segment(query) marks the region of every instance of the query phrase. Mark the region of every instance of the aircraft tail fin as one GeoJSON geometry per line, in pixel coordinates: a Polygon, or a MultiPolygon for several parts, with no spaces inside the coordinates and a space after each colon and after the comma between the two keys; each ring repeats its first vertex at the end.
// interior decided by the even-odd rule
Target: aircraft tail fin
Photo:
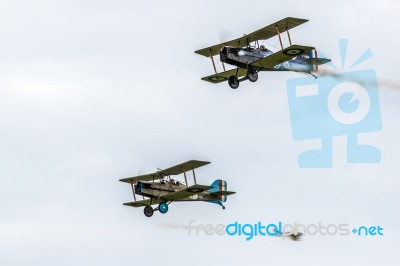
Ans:
{"type": "Polygon", "coordinates": [[[236,192],[228,191],[227,190],[227,183],[225,180],[217,179],[211,184],[212,188],[207,191],[210,192],[211,195],[217,196],[218,200],[222,202],[226,202],[227,198],[227,196],[235,193],[236,192]]]}
{"type": "Polygon", "coordinates": [[[304,63],[312,66],[313,67],[313,71],[318,71],[318,65],[321,65],[327,63],[331,61],[332,60],[324,58],[320,58],[319,59],[318,54],[316,49],[309,51],[309,59],[305,60],[304,63]]]}

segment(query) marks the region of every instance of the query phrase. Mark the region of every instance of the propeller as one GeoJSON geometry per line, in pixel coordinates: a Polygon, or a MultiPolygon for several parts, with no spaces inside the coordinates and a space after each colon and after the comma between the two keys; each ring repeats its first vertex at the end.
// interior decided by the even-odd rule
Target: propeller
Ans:
{"type": "MultiPolygon", "coordinates": [[[[143,174],[143,167],[141,166],[139,166],[137,173],[138,177],[139,176],[143,174]]],[[[136,183],[134,183],[133,185],[132,183],[133,189],[133,196],[135,201],[136,201],[136,197],[135,193],[136,187],[136,183]]],[[[143,195],[143,199],[145,199],[144,197],[143,195]]]]}

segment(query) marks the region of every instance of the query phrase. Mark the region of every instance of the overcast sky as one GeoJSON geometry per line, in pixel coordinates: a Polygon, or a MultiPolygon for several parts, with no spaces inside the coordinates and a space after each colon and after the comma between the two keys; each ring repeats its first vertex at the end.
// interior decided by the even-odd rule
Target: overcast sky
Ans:
{"type": "MultiPolygon", "coordinates": [[[[182,264],[257,265],[398,265],[399,212],[399,189],[400,127],[398,123],[400,97],[398,67],[398,32],[400,3],[394,0],[370,1],[141,1],[24,1],[2,1],[0,8],[0,265],[178,265],[182,264]],[[215,85],[199,80],[213,71],[209,59],[195,54],[195,50],[251,32],[288,16],[311,20],[291,32],[292,41],[297,44],[313,46],[340,66],[339,39],[348,39],[347,60],[350,65],[368,48],[374,55],[358,66],[357,70],[374,69],[377,73],[383,130],[359,135],[359,142],[377,146],[383,155],[380,164],[347,164],[346,159],[346,137],[333,138],[333,167],[324,169],[300,169],[296,160],[301,152],[320,145],[319,140],[295,141],[292,136],[286,87],[286,80],[305,76],[298,73],[260,73],[258,83],[243,82],[235,92],[225,83],[215,85]],[[206,160],[213,163],[197,170],[198,183],[207,184],[218,178],[227,180],[229,189],[238,192],[227,200],[224,212],[218,205],[201,203],[174,203],[167,214],[156,213],[149,220],[141,210],[121,205],[132,200],[131,188],[117,179],[168,167],[191,159],[206,160]],[[226,224],[236,221],[247,223],[266,222],[348,224],[352,226],[383,226],[385,235],[372,237],[340,236],[307,236],[300,243],[269,237],[247,241],[242,237],[216,236],[189,236],[184,228],[192,219],[195,224],[226,224]]],[[[268,45],[277,46],[277,40],[269,40],[268,45]]]]}

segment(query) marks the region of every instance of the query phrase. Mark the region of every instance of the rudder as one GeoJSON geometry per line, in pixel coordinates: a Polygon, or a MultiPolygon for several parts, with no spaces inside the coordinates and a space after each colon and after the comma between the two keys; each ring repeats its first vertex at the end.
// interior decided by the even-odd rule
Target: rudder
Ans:
{"type": "MultiPolygon", "coordinates": [[[[217,179],[210,185],[214,188],[212,188],[207,192],[214,193],[218,194],[218,192],[225,191],[227,191],[227,183],[225,180],[217,179]]],[[[227,195],[217,195],[219,201],[226,202],[227,198],[227,195]]]]}

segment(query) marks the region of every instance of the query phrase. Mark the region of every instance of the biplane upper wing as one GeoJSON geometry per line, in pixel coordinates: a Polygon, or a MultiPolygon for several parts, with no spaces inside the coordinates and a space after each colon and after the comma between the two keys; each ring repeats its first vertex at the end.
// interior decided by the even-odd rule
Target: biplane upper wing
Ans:
{"type": "Polygon", "coordinates": [[[242,37],[229,41],[215,45],[202,49],[195,51],[195,53],[208,57],[213,56],[219,53],[220,49],[224,46],[243,47],[247,46],[248,44],[257,40],[265,40],[278,35],[278,31],[281,33],[285,31],[289,30],[304,23],[309,20],[297,18],[288,17],[258,30],[242,37]]]}
{"type": "Polygon", "coordinates": [[[140,180],[141,181],[146,181],[157,180],[162,178],[166,175],[164,175],[160,172],[155,172],[153,173],[142,175],[131,177],[120,179],[119,181],[127,183],[135,183],[140,180]]]}
{"type": "Polygon", "coordinates": [[[135,183],[140,180],[141,181],[148,181],[157,180],[163,178],[164,176],[175,175],[181,174],[187,171],[192,170],[205,165],[209,164],[211,162],[199,161],[195,160],[191,160],[184,163],[182,163],[160,171],[144,175],[142,175],[120,179],[119,181],[127,183],[135,183]]]}
{"type": "Polygon", "coordinates": [[[162,197],[164,199],[168,201],[173,201],[178,200],[178,201],[186,198],[203,192],[212,188],[214,187],[212,186],[200,185],[196,184],[198,185],[193,185],[189,187],[183,189],[166,195],[162,197]]]}
{"type": "Polygon", "coordinates": [[[295,57],[309,52],[309,51],[314,49],[314,47],[305,46],[299,45],[291,45],[291,46],[268,56],[252,63],[251,66],[255,69],[261,70],[264,69],[270,69],[277,65],[289,60],[295,57]]]}
{"type": "Polygon", "coordinates": [[[222,82],[227,81],[230,76],[234,76],[241,77],[246,75],[247,71],[246,69],[239,68],[233,69],[223,72],[201,78],[202,80],[207,81],[213,83],[218,83],[222,82]]]}
{"type": "Polygon", "coordinates": [[[191,170],[201,167],[210,163],[210,162],[194,160],[191,160],[186,162],[160,171],[162,173],[166,176],[171,175],[178,175],[188,171],[191,170]]]}

